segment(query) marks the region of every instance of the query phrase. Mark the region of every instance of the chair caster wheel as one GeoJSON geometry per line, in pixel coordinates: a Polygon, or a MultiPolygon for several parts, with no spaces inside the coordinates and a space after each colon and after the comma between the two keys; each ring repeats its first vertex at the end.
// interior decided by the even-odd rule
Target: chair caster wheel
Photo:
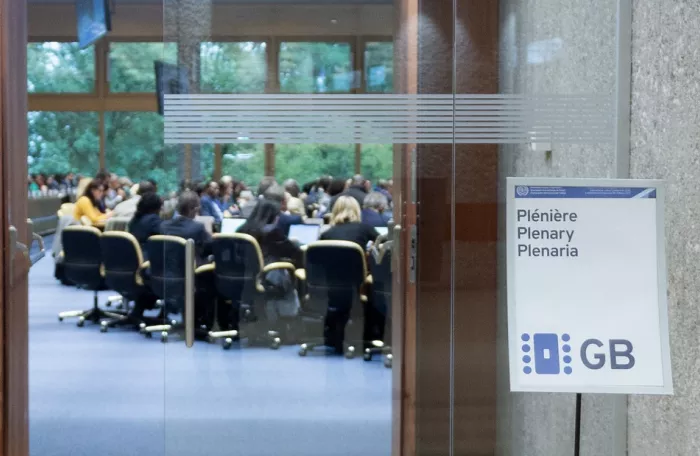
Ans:
{"type": "Polygon", "coordinates": [[[345,352],[345,358],[348,359],[353,359],[355,356],[355,347],[351,346],[347,348],[345,352]]]}
{"type": "Polygon", "coordinates": [[[153,335],[151,332],[145,332],[144,334],[146,338],[151,339],[153,335]]]}
{"type": "Polygon", "coordinates": [[[363,354],[363,360],[366,361],[371,361],[373,356],[372,355],[371,351],[368,348],[363,354]]]}
{"type": "Polygon", "coordinates": [[[168,340],[168,332],[164,331],[162,332],[161,333],[161,341],[162,343],[166,343],[168,340]]]}
{"type": "Polygon", "coordinates": [[[77,327],[83,327],[85,323],[85,319],[84,317],[80,317],[76,323],[77,327]]]}
{"type": "Polygon", "coordinates": [[[302,344],[299,349],[298,354],[300,357],[304,357],[306,356],[308,352],[306,344],[302,344]]]}
{"type": "Polygon", "coordinates": [[[225,350],[229,350],[231,347],[233,342],[232,338],[226,338],[224,341],[223,345],[223,349],[225,350]]]}
{"type": "Polygon", "coordinates": [[[101,325],[100,330],[101,333],[107,333],[108,329],[108,326],[106,325],[101,325]]]}
{"type": "Polygon", "coordinates": [[[59,322],[63,322],[64,318],[60,316],[59,315],[58,320],[59,322]]]}
{"type": "Polygon", "coordinates": [[[281,340],[279,337],[275,337],[272,341],[270,347],[271,349],[276,350],[280,348],[281,344],[281,340]]]}
{"type": "Polygon", "coordinates": [[[141,334],[145,334],[145,328],[147,327],[146,323],[140,323],[139,326],[139,331],[141,334]]]}
{"type": "Polygon", "coordinates": [[[384,358],[384,365],[386,368],[390,368],[392,367],[393,359],[393,355],[389,354],[384,358]]]}

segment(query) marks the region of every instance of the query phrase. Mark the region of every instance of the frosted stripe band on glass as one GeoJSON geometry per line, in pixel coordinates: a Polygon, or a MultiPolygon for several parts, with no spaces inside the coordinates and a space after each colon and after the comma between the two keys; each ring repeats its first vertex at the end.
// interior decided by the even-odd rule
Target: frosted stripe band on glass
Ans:
{"type": "Polygon", "coordinates": [[[609,97],[593,95],[396,95],[229,95],[165,95],[165,140],[166,144],[259,143],[297,144],[302,143],[439,143],[478,144],[491,143],[512,144],[538,142],[543,143],[611,143],[615,137],[612,101],[609,97]]]}

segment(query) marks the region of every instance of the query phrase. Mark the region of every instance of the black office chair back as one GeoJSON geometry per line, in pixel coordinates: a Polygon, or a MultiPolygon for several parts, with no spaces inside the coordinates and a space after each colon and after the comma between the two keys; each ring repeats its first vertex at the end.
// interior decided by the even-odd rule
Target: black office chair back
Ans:
{"type": "Polygon", "coordinates": [[[102,257],[100,239],[102,234],[97,228],[82,226],[69,226],[62,229],[62,242],[64,257],[63,265],[66,277],[69,281],[82,288],[95,291],[101,288],[103,281],[101,274],[102,257]]]}
{"type": "Polygon", "coordinates": [[[216,234],[213,238],[213,249],[217,290],[220,295],[235,302],[240,302],[255,293],[255,282],[264,265],[261,249],[255,238],[249,235],[240,233],[232,234],[216,234]]]}
{"type": "Polygon", "coordinates": [[[373,279],[372,287],[373,303],[375,307],[382,315],[386,316],[390,315],[391,310],[392,288],[391,256],[392,246],[392,241],[387,241],[373,248],[369,257],[369,271],[373,279]]]}
{"type": "Polygon", "coordinates": [[[147,244],[147,248],[150,265],[149,286],[157,297],[177,306],[175,310],[179,311],[184,301],[185,293],[186,267],[186,240],[175,236],[158,235],[149,237],[147,244]]]}
{"type": "Polygon", "coordinates": [[[310,297],[305,304],[305,310],[315,313],[325,313],[326,309],[343,312],[351,311],[359,299],[361,288],[367,278],[367,269],[364,250],[355,243],[344,241],[318,241],[307,246],[305,257],[306,280],[308,293],[310,297]]]}
{"type": "Polygon", "coordinates": [[[140,245],[135,237],[129,233],[118,231],[110,231],[104,233],[101,238],[101,245],[103,254],[104,278],[107,286],[129,299],[134,300],[143,292],[144,286],[139,271],[143,261],[143,256],[140,245]]]}

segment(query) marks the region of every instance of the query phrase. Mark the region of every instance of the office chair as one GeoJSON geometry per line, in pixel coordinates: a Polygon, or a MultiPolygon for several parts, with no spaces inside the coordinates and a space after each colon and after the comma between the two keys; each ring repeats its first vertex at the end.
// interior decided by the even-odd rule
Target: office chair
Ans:
{"type": "Polygon", "coordinates": [[[246,324],[246,335],[250,340],[259,339],[261,335],[269,340],[270,348],[277,349],[283,343],[281,326],[288,323],[285,318],[279,317],[277,326],[264,317],[266,313],[262,307],[265,302],[265,289],[262,283],[263,276],[273,270],[286,269],[293,279],[295,268],[293,264],[286,262],[276,262],[265,266],[261,248],[255,238],[247,234],[236,233],[232,234],[214,234],[212,245],[214,256],[216,288],[220,297],[231,302],[231,308],[226,310],[220,305],[219,312],[232,312],[235,318],[227,318],[228,326],[209,333],[210,340],[224,339],[223,349],[230,348],[234,339],[240,335],[238,320],[246,324]]]}
{"type": "MultiPolygon", "coordinates": [[[[141,326],[141,332],[150,338],[153,332],[161,332],[161,342],[166,343],[171,332],[184,333],[186,287],[186,278],[188,273],[198,274],[213,269],[213,265],[206,265],[195,269],[194,258],[192,264],[188,265],[186,261],[186,249],[187,241],[180,237],[164,235],[155,235],[148,239],[147,248],[149,260],[149,285],[152,291],[159,299],[163,307],[162,312],[163,317],[161,324],[141,326]],[[175,314],[182,314],[182,321],[168,319],[170,313],[175,314]]],[[[202,328],[195,328],[195,334],[202,334],[202,328]]]]}
{"type": "MultiPolygon", "coordinates": [[[[127,309],[129,302],[136,302],[151,291],[145,284],[142,274],[150,263],[144,262],[141,248],[136,238],[128,232],[113,231],[102,233],[101,242],[104,280],[109,287],[120,294],[127,309]]],[[[106,319],[101,322],[101,332],[107,332],[108,328],[131,325],[137,328],[147,324],[159,324],[159,319],[146,317],[134,314],[136,307],[132,311],[119,318],[106,319]]]]}
{"type": "Polygon", "coordinates": [[[306,294],[302,302],[301,317],[305,327],[323,327],[323,337],[306,338],[300,346],[299,355],[304,356],[314,348],[320,346],[333,348],[337,352],[343,352],[348,359],[355,357],[356,345],[363,346],[360,302],[366,302],[365,287],[372,282],[368,274],[365,253],[361,247],[354,243],[346,241],[317,241],[306,246],[305,257],[305,269],[297,269],[297,277],[305,282],[306,294]],[[346,329],[350,329],[349,337],[345,335],[346,329]]]}
{"type": "Polygon", "coordinates": [[[122,317],[123,313],[119,312],[103,311],[98,304],[98,292],[103,286],[101,241],[101,232],[94,227],[76,226],[67,226],[62,231],[62,244],[63,250],[61,254],[65,278],[80,288],[94,291],[93,308],[89,310],[60,312],[58,316],[59,321],[71,317],[78,317],[77,326],[82,327],[87,320],[97,324],[103,318],[113,318],[118,319],[122,317]]]}
{"type": "Polygon", "coordinates": [[[372,305],[385,320],[383,340],[378,340],[372,341],[372,346],[365,348],[363,355],[364,360],[371,361],[374,354],[384,354],[384,365],[388,368],[392,367],[393,356],[390,344],[391,338],[391,314],[392,292],[392,277],[391,262],[392,242],[384,240],[384,242],[378,243],[373,246],[370,252],[369,259],[369,269],[372,279],[372,305]]]}

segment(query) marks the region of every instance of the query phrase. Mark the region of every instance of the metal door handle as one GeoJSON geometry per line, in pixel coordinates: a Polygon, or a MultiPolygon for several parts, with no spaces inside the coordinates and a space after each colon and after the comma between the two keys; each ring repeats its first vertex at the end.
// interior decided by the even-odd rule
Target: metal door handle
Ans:
{"type": "Polygon", "coordinates": [[[10,246],[10,252],[11,252],[9,264],[9,278],[10,286],[14,286],[15,272],[14,267],[15,263],[14,258],[16,252],[20,251],[28,261],[29,259],[29,251],[28,247],[24,244],[18,241],[18,230],[13,226],[9,226],[10,246]]]}

